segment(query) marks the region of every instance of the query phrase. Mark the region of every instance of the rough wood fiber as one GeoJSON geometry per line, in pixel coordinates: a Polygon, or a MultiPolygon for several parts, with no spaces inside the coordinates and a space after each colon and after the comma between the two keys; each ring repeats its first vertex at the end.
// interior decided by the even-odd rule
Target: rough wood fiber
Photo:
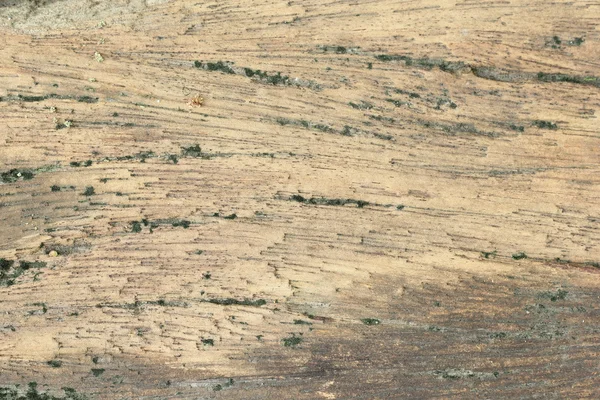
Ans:
{"type": "Polygon", "coordinates": [[[600,7],[597,2],[489,1],[247,1],[209,2],[175,1],[92,3],[65,1],[0,2],[0,256],[0,396],[27,392],[67,398],[122,399],[206,399],[599,398],[600,311],[600,137],[596,113],[600,106],[600,7]]]}

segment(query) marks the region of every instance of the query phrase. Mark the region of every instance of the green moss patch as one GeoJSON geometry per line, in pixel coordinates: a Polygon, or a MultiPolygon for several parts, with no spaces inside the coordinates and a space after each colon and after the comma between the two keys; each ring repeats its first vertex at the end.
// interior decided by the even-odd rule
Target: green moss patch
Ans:
{"type": "Polygon", "coordinates": [[[47,263],[40,261],[35,261],[31,262],[25,261],[21,261],[17,263],[13,260],[8,260],[0,257],[0,286],[10,286],[14,285],[19,277],[27,273],[27,271],[36,270],[47,267],[47,263]]]}
{"type": "Polygon", "coordinates": [[[228,306],[231,305],[235,305],[248,306],[259,307],[267,304],[267,301],[263,299],[246,299],[240,300],[232,298],[214,298],[201,301],[206,302],[213,304],[228,306]]]}

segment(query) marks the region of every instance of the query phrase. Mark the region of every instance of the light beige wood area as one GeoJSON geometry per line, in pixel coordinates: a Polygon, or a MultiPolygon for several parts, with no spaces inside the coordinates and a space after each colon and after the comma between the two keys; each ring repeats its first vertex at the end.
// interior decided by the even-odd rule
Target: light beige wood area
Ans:
{"type": "Polygon", "coordinates": [[[598,125],[600,78],[600,6],[597,2],[489,1],[146,1],[85,2],[67,1],[0,1],[0,326],[0,396],[12,399],[29,391],[59,398],[120,399],[237,399],[598,398],[600,338],[600,132],[598,125]]]}

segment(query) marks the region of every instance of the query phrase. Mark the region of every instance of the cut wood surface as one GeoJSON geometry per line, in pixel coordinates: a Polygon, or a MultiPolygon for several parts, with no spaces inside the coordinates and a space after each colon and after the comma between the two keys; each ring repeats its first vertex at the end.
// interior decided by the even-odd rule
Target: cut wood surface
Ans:
{"type": "Polygon", "coordinates": [[[280,1],[0,1],[0,399],[257,399],[600,398],[600,128],[600,5],[595,1],[280,1]]]}

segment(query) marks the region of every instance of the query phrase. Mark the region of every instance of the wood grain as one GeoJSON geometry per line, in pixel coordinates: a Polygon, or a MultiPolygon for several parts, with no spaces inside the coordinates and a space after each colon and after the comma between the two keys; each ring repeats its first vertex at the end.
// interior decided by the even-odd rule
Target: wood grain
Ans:
{"type": "Polygon", "coordinates": [[[119,399],[205,399],[599,398],[600,139],[596,113],[600,105],[599,4],[591,1],[344,1],[116,2],[114,6],[65,0],[1,5],[0,72],[0,200],[0,381],[7,399],[11,390],[23,394],[34,380],[39,393],[68,398],[119,399]]]}

